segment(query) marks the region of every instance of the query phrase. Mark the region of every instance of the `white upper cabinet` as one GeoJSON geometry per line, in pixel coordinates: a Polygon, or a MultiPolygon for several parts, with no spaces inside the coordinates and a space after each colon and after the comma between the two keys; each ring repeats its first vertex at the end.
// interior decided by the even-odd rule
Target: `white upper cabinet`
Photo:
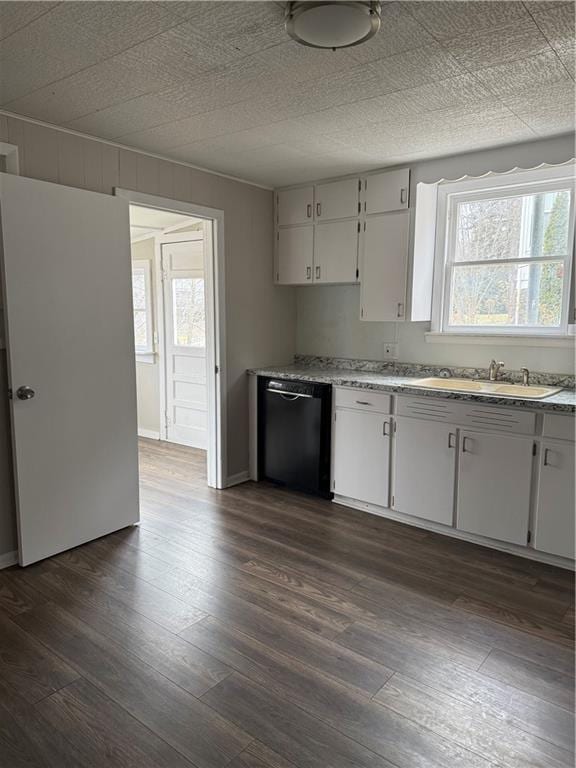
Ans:
{"type": "Polygon", "coordinates": [[[314,228],[310,226],[279,228],[277,236],[277,246],[276,283],[286,285],[300,285],[312,282],[312,273],[314,253],[314,228]]]}
{"type": "Polygon", "coordinates": [[[527,545],[531,489],[533,438],[494,434],[463,430],[460,434],[460,447],[457,502],[457,527],[461,530],[498,540],[523,545],[527,545]]]}
{"type": "Polygon", "coordinates": [[[397,418],[395,425],[394,450],[393,509],[403,513],[451,526],[453,522],[455,469],[457,440],[457,429],[452,425],[419,419],[405,418],[397,418]]]}
{"type": "Polygon", "coordinates": [[[359,179],[345,179],[345,180],[330,182],[317,185],[315,189],[315,213],[317,221],[357,217],[359,213],[359,201],[360,183],[359,179]]]}
{"type": "Polygon", "coordinates": [[[365,191],[365,213],[369,215],[407,209],[409,204],[409,169],[402,169],[394,171],[390,171],[367,176],[364,181],[365,191]]]}
{"type": "Polygon", "coordinates": [[[540,471],[535,520],[534,548],[538,550],[565,557],[574,558],[575,550],[575,498],[574,477],[575,455],[574,443],[555,441],[542,441],[540,453],[540,471]]]}
{"type": "Polygon", "coordinates": [[[277,222],[278,226],[290,226],[307,223],[313,221],[314,201],[314,190],[312,186],[308,186],[298,188],[280,191],[276,192],[277,218],[277,222]]]}
{"type": "Polygon", "coordinates": [[[358,220],[347,220],[318,223],[315,228],[314,249],[314,271],[313,280],[317,283],[353,283],[357,281],[358,232],[358,220]]]}
{"type": "Polygon", "coordinates": [[[404,319],[405,311],[409,232],[409,211],[403,211],[373,216],[366,219],[363,243],[363,250],[360,268],[361,294],[361,319],[368,321],[399,321],[404,319]]]}

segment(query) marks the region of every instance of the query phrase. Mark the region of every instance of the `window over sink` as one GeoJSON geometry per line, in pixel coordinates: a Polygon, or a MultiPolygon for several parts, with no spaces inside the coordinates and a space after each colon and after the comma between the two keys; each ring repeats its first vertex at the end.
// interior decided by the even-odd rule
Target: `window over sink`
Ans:
{"type": "Polygon", "coordinates": [[[436,212],[436,236],[432,307],[432,332],[451,334],[564,335],[568,333],[570,284],[574,242],[574,175],[573,165],[516,172],[438,185],[436,212]]]}

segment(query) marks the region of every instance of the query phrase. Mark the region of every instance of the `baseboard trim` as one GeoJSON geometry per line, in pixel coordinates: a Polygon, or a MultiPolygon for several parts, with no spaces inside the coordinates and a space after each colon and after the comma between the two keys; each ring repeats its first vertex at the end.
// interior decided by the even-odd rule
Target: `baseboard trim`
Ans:
{"type": "Polygon", "coordinates": [[[14,565],[18,563],[18,551],[12,551],[0,555],[0,570],[7,568],[14,565]]]}
{"type": "Polygon", "coordinates": [[[138,436],[150,439],[160,440],[160,433],[157,431],[138,428],[138,436]]]}
{"type": "Polygon", "coordinates": [[[546,553],[527,547],[501,542],[422,519],[417,519],[393,510],[368,503],[362,502],[346,497],[335,495],[333,499],[334,503],[349,507],[415,527],[431,531],[486,547],[569,570],[575,570],[575,563],[569,559],[546,553]]]}
{"type": "Polygon", "coordinates": [[[225,482],[224,487],[228,488],[251,480],[249,470],[244,471],[228,477],[225,482]]]}

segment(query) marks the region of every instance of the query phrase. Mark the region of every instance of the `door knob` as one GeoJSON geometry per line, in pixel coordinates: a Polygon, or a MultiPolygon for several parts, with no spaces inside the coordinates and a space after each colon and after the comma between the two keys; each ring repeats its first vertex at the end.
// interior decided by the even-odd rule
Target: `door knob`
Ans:
{"type": "Polygon", "coordinates": [[[28,386],[22,386],[17,389],[16,394],[17,398],[21,400],[27,400],[31,399],[35,397],[35,390],[28,386]]]}

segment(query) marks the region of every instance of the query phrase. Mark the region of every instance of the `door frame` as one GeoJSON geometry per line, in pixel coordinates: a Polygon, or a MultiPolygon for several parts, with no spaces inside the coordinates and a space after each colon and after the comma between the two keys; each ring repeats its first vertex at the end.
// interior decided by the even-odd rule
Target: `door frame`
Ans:
{"type": "MultiPolygon", "coordinates": [[[[222,489],[226,487],[227,470],[226,413],[226,377],[225,268],[224,231],[224,214],[222,210],[116,187],[113,193],[136,205],[179,213],[206,220],[204,231],[206,244],[204,262],[206,301],[206,374],[208,421],[207,483],[211,487],[222,489]]],[[[163,362],[165,355],[164,320],[158,323],[158,353],[160,357],[160,400],[161,414],[165,411],[166,391],[166,379],[163,362]]],[[[164,318],[164,302],[163,291],[158,280],[161,271],[159,238],[155,238],[155,251],[156,311],[158,319],[164,318]]],[[[166,438],[165,418],[160,419],[160,436],[166,438]]]]}

